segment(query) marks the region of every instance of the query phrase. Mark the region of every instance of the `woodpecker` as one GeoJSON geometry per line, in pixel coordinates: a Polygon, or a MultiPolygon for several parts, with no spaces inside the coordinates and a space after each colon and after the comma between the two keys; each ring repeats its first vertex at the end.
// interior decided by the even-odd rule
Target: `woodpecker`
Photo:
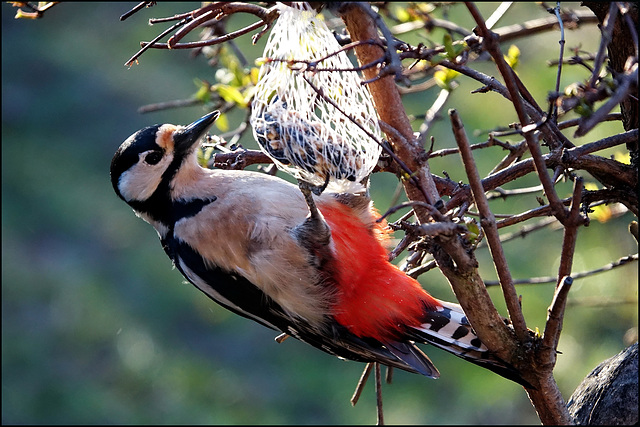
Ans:
{"type": "Polygon", "coordinates": [[[111,161],[111,181],[116,194],[157,231],[164,251],[187,280],[221,306],[270,328],[284,333],[340,358],[363,362],[375,362],[437,379],[439,371],[416,343],[428,343],[526,386],[527,384],[513,367],[493,355],[476,336],[460,306],[433,298],[418,283],[387,260],[388,235],[383,224],[376,222],[376,213],[368,197],[361,194],[325,192],[311,196],[318,210],[314,213],[298,187],[280,178],[257,172],[201,168],[197,161],[198,144],[220,113],[215,111],[186,126],[166,124],[150,126],[136,132],[122,143],[111,161]]]}

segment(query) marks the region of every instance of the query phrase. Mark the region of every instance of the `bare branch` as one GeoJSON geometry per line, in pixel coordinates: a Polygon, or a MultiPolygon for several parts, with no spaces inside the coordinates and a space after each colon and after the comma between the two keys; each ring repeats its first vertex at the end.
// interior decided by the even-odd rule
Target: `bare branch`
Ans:
{"type": "Polygon", "coordinates": [[[449,113],[455,138],[458,145],[475,203],[480,213],[480,221],[482,228],[485,233],[496,270],[500,280],[507,307],[516,335],[521,342],[525,342],[528,337],[527,327],[522,312],[515,289],[512,284],[512,280],[508,265],[502,249],[494,215],[489,207],[475,162],[462,124],[456,111],[452,109],[449,113]]]}
{"type": "Polygon", "coordinates": [[[373,363],[367,363],[359,380],[351,400],[352,407],[356,405],[359,399],[365,384],[373,368],[373,363]]]}
{"type": "MultiPolygon", "coordinates": [[[[562,20],[560,16],[560,7],[558,2],[556,6],[553,10],[558,20],[560,26],[561,36],[559,41],[560,47],[560,52],[558,62],[558,68],[556,80],[555,91],[559,93],[560,87],[561,75],[563,62],[565,41],[564,32],[564,28],[562,20]]],[[[553,104],[552,118],[553,122],[557,123],[558,106],[553,104]]]]}
{"type": "Polygon", "coordinates": [[[424,120],[420,127],[418,141],[423,146],[426,142],[426,137],[429,130],[431,124],[439,112],[444,106],[450,94],[450,91],[446,89],[442,89],[434,102],[432,106],[427,112],[424,120]]]}
{"type": "Polygon", "coordinates": [[[551,304],[548,310],[548,315],[545,330],[543,336],[542,346],[545,353],[550,354],[550,360],[543,360],[542,363],[551,363],[555,364],[557,348],[560,333],[562,329],[564,312],[566,304],[568,293],[573,282],[573,278],[569,276],[564,276],[559,282],[551,304]]]}
{"type": "Polygon", "coordinates": [[[269,9],[256,5],[239,2],[214,2],[191,12],[170,17],[150,20],[150,24],[180,19],[180,21],[161,33],[150,42],[141,42],[141,49],[124,64],[130,67],[148,48],[165,49],[189,49],[219,44],[231,40],[263,26],[268,28],[277,17],[279,13],[276,6],[269,9]],[[183,37],[195,29],[213,20],[218,20],[235,13],[249,13],[258,17],[262,20],[236,31],[213,39],[186,43],[176,43],[183,37]],[[162,38],[177,28],[181,28],[165,43],[156,43],[162,38]]]}
{"type": "Polygon", "coordinates": [[[511,6],[513,2],[501,2],[499,6],[496,9],[485,22],[488,29],[492,29],[508,10],[511,6]]]}
{"type": "MultiPolygon", "coordinates": [[[[536,217],[547,216],[551,214],[552,210],[551,206],[547,204],[543,206],[537,207],[515,215],[512,215],[505,219],[497,222],[497,229],[503,228],[517,224],[536,217]]],[[[567,198],[562,200],[562,203],[568,206],[571,199],[567,198]]]]}
{"type": "MultiPolygon", "coordinates": [[[[583,278],[592,276],[599,273],[610,271],[616,268],[629,264],[629,263],[638,261],[638,253],[630,255],[621,258],[596,269],[571,274],[574,281],[583,278]]],[[[544,276],[540,277],[535,277],[527,279],[519,279],[513,281],[514,285],[541,284],[552,283],[557,283],[557,276],[544,276]]],[[[499,281],[485,281],[486,286],[495,286],[499,285],[499,281]]]]}
{"type": "MultiPolygon", "coordinates": [[[[632,130],[564,151],[560,153],[551,153],[544,156],[545,163],[552,168],[562,163],[564,158],[573,168],[595,169],[596,174],[603,158],[599,157],[590,161],[577,161],[587,154],[627,143],[631,141],[636,141],[638,137],[638,129],[632,130]]],[[[482,180],[484,190],[488,191],[515,179],[526,175],[534,170],[533,159],[526,159],[516,163],[509,167],[488,176],[482,180]]],[[[635,188],[638,182],[638,175],[631,167],[609,159],[603,159],[606,164],[605,168],[615,168],[616,173],[608,175],[611,179],[615,179],[624,184],[624,187],[635,188]]],[[[451,198],[446,204],[447,211],[458,205],[464,200],[470,196],[470,188],[459,185],[453,193],[451,198]]]]}
{"type": "Polygon", "coordinates": [[[150,43],[146,44],[127,61],[124,65],[128,67],[131,67],[143,53],[151,47],[152,47],[154,43],[173,31],[175,29],[183,25],[188,22],[192,18],[188,17],[183,19],[169,28],[162,32],[156,37],[150,43]]]}
{"type": "MultiPolygon", "coordinates": [[[[499,37],[502,43],[527,36],[530,36],[553,29],[559,23],[556,17],[546,17],[525,22],[521,24],[515,24],[493,30],[499,37]]],[[[561,14],[562,22],[571,26],[571,28],[577,28],[583,24],[598,24],[597,18],[593,13],[585,11],[573,11],[569,14],[561,14]]]]}
{"type": "Polygon", "coordinates": [[[166,44],[159,44],[155,43],[156,40],[148,43],[144,42],[140,43],[144,47],[149,47],[157,49],[191,49],[220,44],[234,39],[250,32],[266,24],[262,21],[258,21],[248,26],[238,30],[213,39],[211,39],[200,41],[184,43],[176,43],[172,45],[166,44]]]}
{"type": "Polygon", "coordinates": [[[138,4],[132,8],[132,9],[120,16],[120,21],[124,21],[125,20],[140,10],[146,7],[150,7],[156,4],[156,2],[152,1],[143,1],[138,4]]]}
{"type": "Polygon", "coordinates": [[[515,78],[515,74],[505,61],[499,47],[497,37],[494,33],[487,29],[481,16],[474,4],[470,3],[466,3],[467,6],[479,27],[480,31],[484,38],[484,43],[487,49],[493,58],[500,72],[504,79],[512,101],[519,118],[528,147],[533,159],[538,176],[544,188],[546,196],[549,200],[555,215],[559,221],[564,222],[567,214],[556,193],[552,182],[546,170],[540,147],[534,134],[531,130],[527,131],[529,120],[525,112],[523,103],[518,91],[518,82],[520,80],[515,78]]]}
{"type": "Polygon", "coordinates": [[[625,70],[625,73],[617,77],[619,84],[611,98],[594,113],[587,118],[582,120],[574,135],[576,137],[583,136],[596,126],[599,123],[603,121],[606,115],[622,101],[629,96],[630,89],[638,83],[638,65],[636,61],[632,66],[630,70],[625,70]]]}
{"type": "Polygon", "coordinates": [[[596,55],[596,59],[594,61],[593,72],[589,81],[589,87],[595,87],[599,76],[602,65],[606,57],[606,52],[608,44],[611,42],[612,38],[613,27],[617,16],[618,10],[615,2],[610,2],[609,12],[605,18],[604,23],[604,28],[602,28],[602,36],[600,46],[596,55]]]}
{"type": "Polygon", "coordinates": [[[569,215],[564,224],[565,228],[559,267],[558,274],[558,278],[569,277],[571,273],[577,237],[578,226],[587,224],[586,218],[581,217],[580,210],[581,197],[583,189],[583,181],[581,177],[576,177],[574,183],[574,188],[569,215]]]}
{"type": "Polygon", "coordinates": [[[374,363],[375,369],[375,384],[376,396],[377,418],[377,425],[384,425],[384,421],[382,399],[382,391],[381,376],[380,363],[376,362],[374,363]]]}
{"type": "Polygon", "coordinates": [[[224,169],[243,169],[252,164],[268,164],[273,162],[267,155],[260,151],[254,150],[239,149],[235,151],[227,153],[216,153],[212,160],[212,167],[224,169]]]}

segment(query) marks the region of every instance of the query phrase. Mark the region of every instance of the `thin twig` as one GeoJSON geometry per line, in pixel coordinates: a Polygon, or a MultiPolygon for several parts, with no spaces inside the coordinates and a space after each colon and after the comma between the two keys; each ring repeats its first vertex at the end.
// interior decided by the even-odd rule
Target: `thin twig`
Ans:
{"type": "MultiPolygon", "coordinates": [[[[560,85],[562,69],[564,53],[565,42],[564,27],[562,19],[560,15],[560,2],[558,1],[555,8],[553,10],[558,20],[560,28],[560,38],[559,42],[560,46],[560,52],[558,62],[558,66],[555,89],[558,93],[560,89],[560,85]]],[[[552,121],[557,124],[558,107],[557,103],[553,103],[552,121]]]]}
{"type": "Polygon", "coordinates": [[[492,258],[501,283],[502,289],[506,304],[516,335],[521,342],[526,342],[528,335],[526,324],[515,290],[512,284],[512,277],[500,241],[495,218],[488,204],[480,178],[463,125],[456,111],[452,109],[449,112],[455,139],[459,147],[460,153],[470,185],[474,201],[481,215],[480,222],[487,239],[492,258]]]}
{"type": "Polygon", "coordinates": [[[589,86],[594,88],[599,77],[601,68],[607,55],[607,47],[611,41],[614,24],[617,16],[618,10],[615,2],[611,2],[608,13],[604,20],[602,27],[602,34],[601,41],[593,66],[593,72],[589,80],[589,86]]]}
{"type": "MultiPolygon", "coordinates": [[[[502,43],[516,39],[537,34],[546,31],[552,30],[558,23],[557,18],[553,17],[546,17],[498,28],[493,30],[499,37],[502,43]]],[[[578,28],[582,24],[598,24],[597,18],[591,11],[572,11],[572,14],[561,14],[562,22],[569,24],[576,24],[572,27],[578,28]]]]}
{"type": "Polygon", "coordinates": [[[394,249],[390,251],[387,258],[389,262],[393,261],[401,253],[412,243],[417,239],[413,236],[411,236],[407,233],[405,233],[401,240],[394,249]]]}
{"type": "MultiPolygon", "coordinates": [[[[537,231],[549,226],[554,225],[559,223],[555,217],[548,217],[541,220],[534,224],[529,225],[525,225],[519,230],[515,232],[507,233],[501,235],[500,239],[503,244],[517,238],[523,238],[535,231],[537,231]]],[[[482,243],[477,247],[481,247],[483,243],[482,243]]],[[[516,282],[514,279],[514,285],[516,282]]]]}
{"type": "MultiPolygon", "coordinates": [[[[578,64],[583,66],[591,72],[594,70],[585,62],[589,61],[593,61],[595,59],[595,55],[591,53],[587,53],[582,56],[578,56],[577,54],[568,58],[563,58],[562,61],[563,64],[574,65],[578,64]]],[[[558,60],[547,60],[547,65],[552,66],[558,65],[558,60]]]]}
{"type": "Polygon", "coordinates": [[[492,29],[495,25],[501,19],[511,6],[514,2],[501,2],[498,7],[490,16],[486,21],[487,28],[492,29]]]}
{"type": "Polygon", "coordinates": [[[631,70],[626,70],[623,74],[619,75],[617,79],[619,84],[612,96],[595,112],[588,117],[583,119],[574,134],[575,137],[579,137],[583,136],[599,123],[602,122],[611,110],[619,105],[621,101],[628,97],[630,89],[633,85],[637,85],[638,79],[638,64],[634,63],[631,70]]]}
{"type": "Polygon", "coordinates": [[[418,140],[420,144],[424,145],[426,142],[426,137],[432,123],[441,109],[443,108],[451,92],[446,89],[442,89],[431,107],[427,112],[424,120],[420,127],[419,131],[418,140]]]}
{"type": "Polygon", "coordinates": [[[259,35],[263,34],[277,18],[279,13],[276,5],[268,9],[261,6],[240,2],[214,2],[193,11],[165,18],[158,18],[150,20],[150,24],[180,19],[180,21],[150,42],[141,42],[142,49],[126,63],[131,64],[145,51],[150,48],[161,49],[190,49],[219,44],[231,40],[263,26],[266,28],[259,35]],[[181,39],[196,28],[214,19],[221,19],[220,17],[229,16],[236,13],[247,13],[258,16],[261,20],[241,29],[213,39],[184,43],[176,43],[181,39]],[[156,43],[160,38],[177,28],[184,25],[167,43],[156,43]]]}
{"type": "Polygon", "coordinates": [[[174,15],[169,17],[157,18],[152,18],[148,19],[149,25],[156,25],[154,24],[169,22],[183,19],[190,16],[192,17],[198,12],[196,11],[191,11],[193,12],[188,12],[174,15]]]}
{"type": "MultiPolygon", "coordinates": [[[[552,213],[552,207],[548,204],[543,206],[537,207],[515,215],[512,215],[507,218],[497,222],[497,228],[499,229],[517,224],[536,217],[547,216],[552,213]]],[[[566,198],[561,200],[563,204],[569,206],[571,198],[566,198]]]]}
{"type": "Polygon", "coordinates": [[[329,53],[323,57],[314,59],[313,61],[305,60],[272,58],[267,58],[267,61],[275,61],[286,62],[290,64],[302,63],[306,65],[306,71],[314,72],[355,72],[362,71],[365,69],[374,67],[383,62],[383,60],[377,61],[373,63],[366,64],[360,67],[352,67],[343,69],[337,68],[321,68],[316,65],[334,56],[346,51],[351,50],[358,46],[365,45],[377,45],[382,48],[384,47],[380,42],[370,39],[372,40],[362,40],[355,42],[348,43],[337,50],[329,53]]]}
{"type": "MultiPolygon", "coordinates": [[[[597,141],[566,150],[561,153],[551,153],[543,156],[545,162],[552,166],[562,162],[565,156],[569,159],[579,159],[588,154],[634,141],[638,140],[638,129],[634,129],[629,131],[601,139],[597,141]]],[[[534,170],[534,164],[532,159],[528,158],[520,161],[504,169],[485,177],[482,181],[485,191],[491,190],[513,180],[526,175],[534,170]]],[[[470,196],[470,189],[466,186],[457,186],[455,190],[451,195],[451,199],[447,202],[445,208],[450,210],[464,202],[470,196]]],[[[624,171],[618,168],[615,173],[629,188],[634,188],[638,181],[636,171],[629,170],[627,177],[624,171]]],[[[602,158],[598,158],[598,165],[602,158]]],[[[606,167],[616,166],[611,164],[606,167]]],[[[584,164],[581,168],[585,168],[584,164]]]]}
{"type": "Polygon", "coordinates": [[[194,29],[208,21],[216,18],[221,12],[217,10],[207,10],[206,12],[201,14],[193,19],[188,23],[178,30],[167,42],[167,47],[172,50],[179,40],[180,40],[190,32],[194,29]]]}
{"type": "MultiPolygon", "coordinates": [[[[563,324],[563,319],[568,293],[573,282],[573,277],[564,275],[558,283],[552,302],[548,310],[547,320],[542,340],[542,346],[551,356],[552,363],[555,363],[558,340],[563,324]]],[[[543,363],[547,363],[546,359],[543,363]]]]}
{"type": "Polygon", "coordinates": [[[350,401],[353,407],[356,405],[360,397],[364,387],[370,374],[373,367],[373,363],[367,363],[359,380],[353,395],[350,401]]]}
{"type": "MultiPolygon", "coordinates": [[[[524,100],[518,96],[526,114],[536,123],[534,130],[539,130],[552,147],[564,146],[565,148],[574,146],[557,128],[553,122],[545,119],[546,117],[515,73],[511,72],[509,81],[525,96],[524,100]]],[[[513,103],[510,90],[493,77],[463,65],[457,64],[451,61],[446,60],[439,62],[439,65],[449,68],[480,82],[486,86],[480,91],[491,90],[497,92],[513,103]]],[[[510,69],[506,64],[498,48],[498,52],[503,63],[503,67],[510,69]]]]}
{"type": "MultiPolygon", "coordinates": [[[[137,111],[142,114],[146,113],[159,111],[176,108],[179,108],[203,104],[204,102],[199,99],[193,98],[191,99],[175,100],[156,103],[146,105],[139,107],[137,111]]],[[[218,108],[214,107],[211,109],[214,110],[218,108]]]]}
{"type": "Polygon", "coordinates": [[[185,24],[191,20],[189,16],[180,21],[164,31],[154,38],[150,43],[143,45],[141,49],[132,56],[124,65],[128,67],[132,66],[135,61],[136,63],[138,58],[156,42],[171,32],[175,29],[185,24]]]}
{"type": "Polygon", "coordinates": [[[406,271],[406,274],[411,277],[416,278],[422,274],[423,274],[435,268],[437,268],[437,264],[435,260],[431,260],[427,262],[422,264],[415,268],[406,271]]]}
{"type": "Polygon", "coordinates": [[[426,209],[433,215],[437,215],[439,212],[435,209],[433,205],[424,202],[418,201],[407,201],[400,204],[391,207],[379,218],[378,218],[376,222],[380,222],[390,215],[406,207],[413,207],[418,206],[422,207],[426,209]]]}
{"type": "Polygon", "coordinates": [[[381,374],[380,363],[374,361],[375,369],[375,384],[376,394],[377,416],[377,425],[384,425],[383,407],[382,396],[382,387],[381,374]]]}
{"type": "Polygon", "coordinates": [[[394,368],[391,366],[387,366],[385,378],[385,382],[388,384],[390,384],[392,383],[394,368]]]}
{"type": "MultiPolygon", "coordinates": [[[[579,279],[592,276],[599,273],[606,272],[633,262],[638,262],[638,253],[635,254],[626,256],[596,269],[574,273],[570,276],[574,279],[574,281],[579,279]]],[[[517,279],[513,281],[514,285],[542,284],[553,283],[557,283],[557,276],[543,276],[539,277],[534,277],[526,279],[517,279]]],[[[486,286],[495,286],[499,285],[499,281],[485,281],[486,286]]]]}
{"type": "MultiPolygon", "coordinates": [[[[517,149],[517,147],[507,143],[502,142],[490,135],[490,137],[487,141],[480,143],[473,144],[470,146],[471,150],[481,149],[496,146],[500,147],[511,152],[515,152],[517,149]]],[[[459,153],[459,148],[447,148],[442,150],[433,151],[429,153],[429,158],[439,157],[443,157],[449,155],[453,155],[459,153]]]]}
{"type": "Polygon", "coordinates": [[[236,38],[248,33],[262,26],[266,25],[263,21],[258,21],[243,28],[216,38],[207,40],[183,43],[177,43],[170,46],[167,44],[157,44],[154,39],[152,42],[142,42],[141,45],[145,47],[149,47],[157,49],[192,49],[220,44],[236,38]]]}
{"type": "Polygon", "coordinates": [[[581,215],[580,208],[584,186],[582,177],[576,177],[574,183],[574,189],[568,219],[565,224],[565,233],[563,241],[558,277],[567,276],[571,274],[577,236],[578,227],[587,224],[587,219],[581,215]]]}
{"type": "MultiPolygon", "coordinates": [[[[577,126],[580,124],[583,119],[581,118],[574,118],[558,123],[558,128],[562,130],[562,129],[566,129],[570,127],[577,126]]],[[[601,118],[600,122],[609,121],[622,121],[622,114],[618,112],[614,112],[616,113],[611,113],[601,118]]]]}
{"type": "Polygon", "coordinates": [[[491,193],[487,195],[488,200],[497,199],[505,199],[511,196],[525,195],[542,191],[543,189],[541,185],[531,187],[519,188],[512,190],[506,190],[499,187],[493,189],[491,193]]]}
{"type": "Polygon", "coordinates": [[[390,28],[390,30],[393,34],[397,35],[424,28],[428,31],[434,28],[442,28],[453,33],[457,33],[464,37],[471,35],[471,31],[456,24],[448,20],[438,19],[430,16],[425,20],[418,20],[401,23],[390,28]]]}
{"type": "Polygon", "coordinates": [[[243,169],[248,166],[254,164],[269,164],[274,162],[268,156],[261,151],[255,150],[240,149],[227,153],[217,153],[213,156],[210,168],[213,167],[224,169],[243,169]]]}
{"type": "Polygon", "coordinates": [[[120,16],[120,21],[124,21],[125,20],[140,10],[146,7],[150,7],[156,4],[156,2],[154,1],[143,1],[138,4],[132,8],[132,9],[120,16]]]}

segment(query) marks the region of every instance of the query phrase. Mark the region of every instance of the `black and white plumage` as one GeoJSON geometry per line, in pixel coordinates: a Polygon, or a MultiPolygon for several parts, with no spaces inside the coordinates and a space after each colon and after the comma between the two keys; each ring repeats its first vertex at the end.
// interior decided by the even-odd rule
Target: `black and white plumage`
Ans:
{"type": "Polygon", "coordinates": [[[342,358],[364,362],[376,362],[435,378],[440,375],[427,356],[415,345],[414,341],[430,343],[517,382],[527,385],[514,368],[492,355],[476,336],[459,305],[434,299],[416,282],[387,261],[382,226],[377,223],[369,199],[364,196],[326,192],[314,198],[318,210],[314,216],[305,197],[296,186],[276,177],[255,172],[205,169],[198,164],[196,151],[200,140],[218,116],[214,111],[186,127],[167,124],[150,126],[133,134],[118,149],[111,163],[111,181],[116,194],[157,231],[163,248],[178,270],[195,286],[220,305],[242,316],[299,339],[319,349],[342,358]]]}

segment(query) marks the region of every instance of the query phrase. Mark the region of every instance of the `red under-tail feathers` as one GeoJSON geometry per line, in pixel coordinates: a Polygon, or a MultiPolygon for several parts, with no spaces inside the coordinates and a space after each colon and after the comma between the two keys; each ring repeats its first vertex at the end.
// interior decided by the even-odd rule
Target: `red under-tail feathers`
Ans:
{"type": "Polygon", "coordinates": [[[336,304],[334,316],[337,321],[348,328],[351,332],[360,337],[367,336],[381,341],[395,340],[404,334],[404,326],[419,326],[423,323],[425,310],[435,310],[441,305],[424,290],[416,280],[408,276],[388,261],[388,254],[385,246],[388,236],[384,229],[385,223],[365,224],[350,207],[339,203],[322,203],[319,207],[331,229],[336,255],[333,267],[335,283],[338,288],[338,303],[336,304]]]}
{"type": "Polygon", "coordinates": [[[334,201],[323,201],[317,205],[331,229],[336,255],[332,265],[333,279],[338,290],[337,302],[333,308],[334,319],[359,337],[370,337],[382,342],[393,353],[424,375],[435,378],[439,376],[437,369],[423,352],[405,342],[412,341],[432,344],[453,354],[497,373],[527,387],[531,387],[511,365],[495,357],[477,337],[460,305],[435,299],[424,290],[418,281],[410,277],[388,261],[387,246],[389,238],[384,222],[377,223],[374,219],[378,214],[373,208],[364,214],[367,218],[347,205],[334,201]]]}

